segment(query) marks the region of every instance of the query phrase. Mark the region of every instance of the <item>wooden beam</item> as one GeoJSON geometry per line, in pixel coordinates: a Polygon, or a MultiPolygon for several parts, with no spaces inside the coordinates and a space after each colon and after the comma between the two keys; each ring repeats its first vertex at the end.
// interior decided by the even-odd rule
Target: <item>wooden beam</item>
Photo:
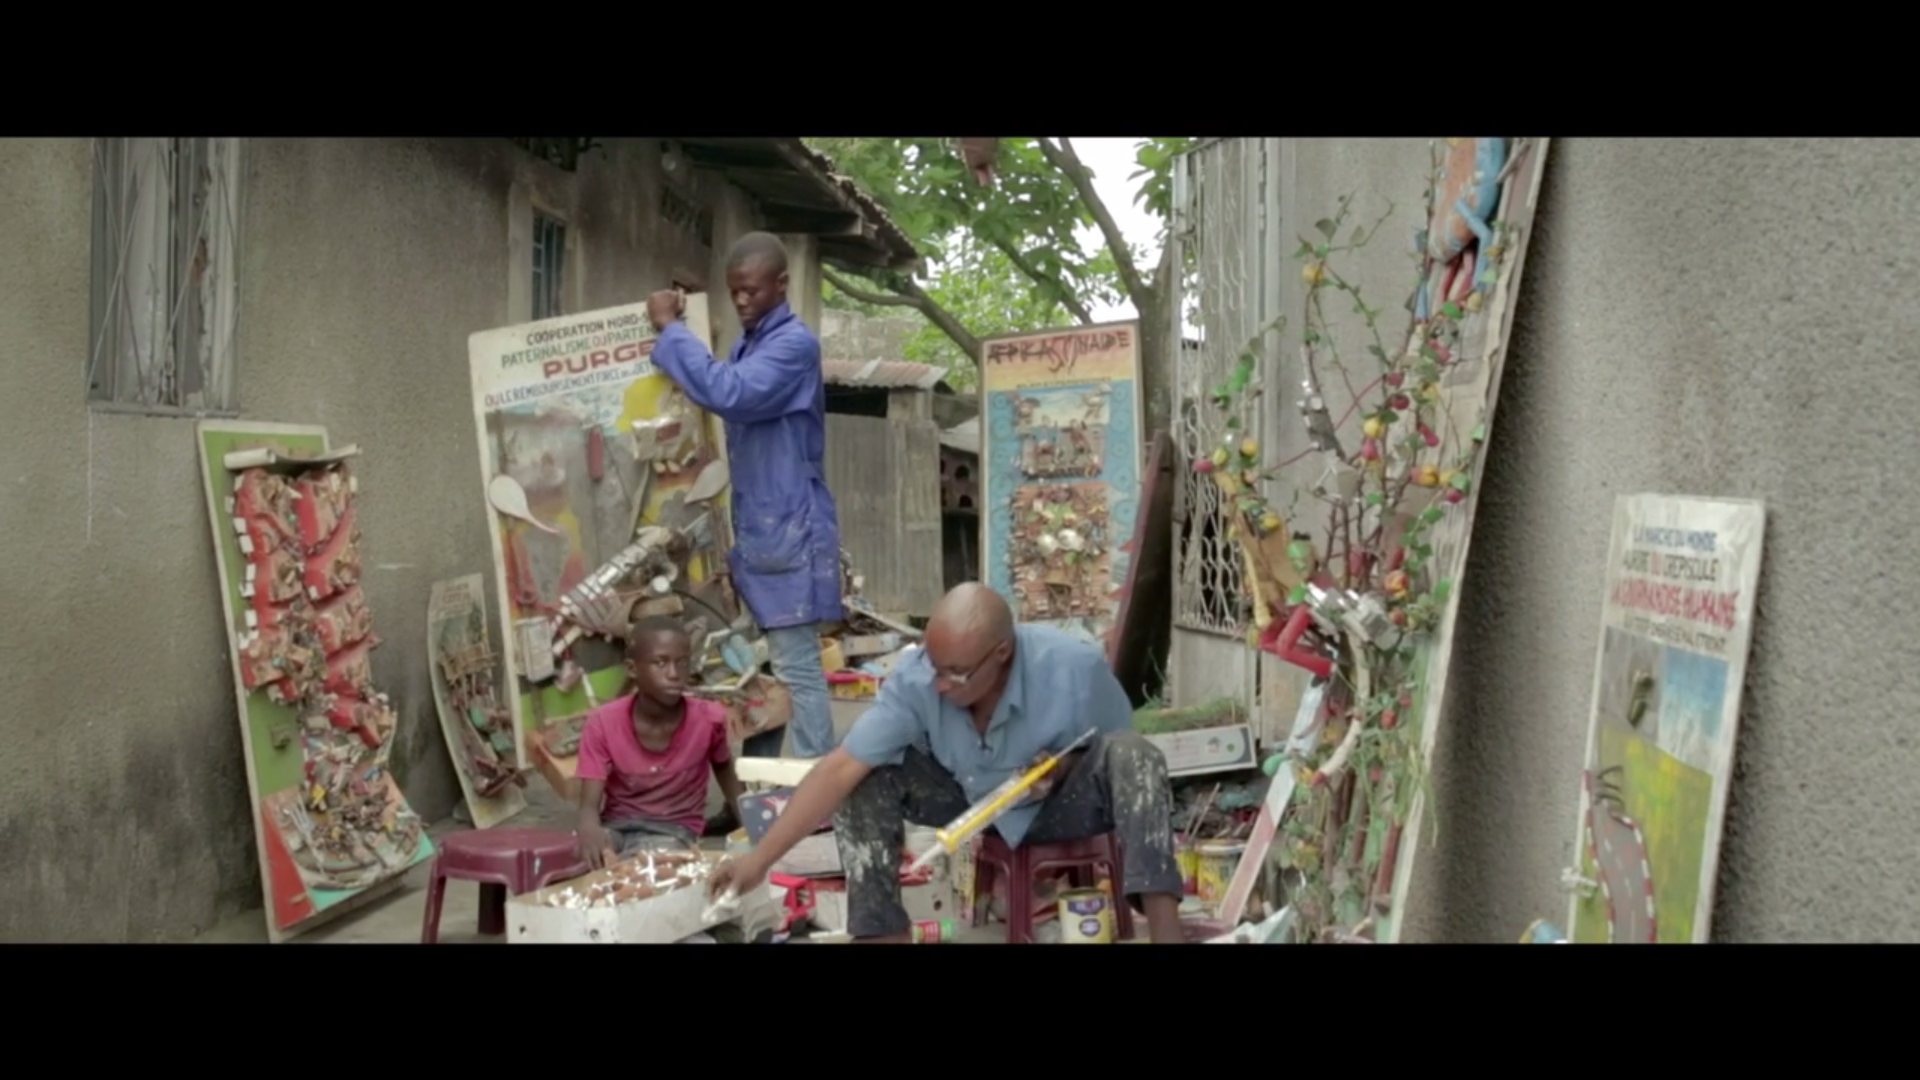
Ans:
{"type": "Polygon", "coordinates": [[[835,182],[831,176],[826,174],[818,163],[809,157],[796,140],[780,139],[774,141],[773,148],[793,170],[803,176],[813,179],[825,196],[848,212],[864,216],[863,211],[859,204],[835,182]]]}
{"type": "Polygon", "coordinates": [[[877,248],[849,240],[838,240],[832,237],[820,237],[821,258],[830,265],[839,265],[849,268],[895,269],[896,258],[891,251],[877,248]]]}
{"type": "MultiPolygon", "coordinates": [[[[781,166],[776,162],[763,161],[752,165],[735,165],[717,166],[728,179],[743,186],[752,183],[768,183],[799,187],[811,191],[817,187],[808,177],[781,166]]],[[[818,200],[823,205],[833,205],[832,201],[823,195],[818,200]]]]}
{"type": "Polygon", "coordinates": [[[769,207],[762,204],[764,226],[767,231],[777,233],[795,233],[825,237],[873,238],[878,230],[860,215],[840,212],[816,212],[788,206],[769,207]]]}
{"type": "Polygon", "coordinates": [[[784,159],[766,140],[717,140],[713,142],[699,142],[679,141],[680,148],[695,164],[711,168],[775,169],[786,172],[780,166],[784,159]]]}

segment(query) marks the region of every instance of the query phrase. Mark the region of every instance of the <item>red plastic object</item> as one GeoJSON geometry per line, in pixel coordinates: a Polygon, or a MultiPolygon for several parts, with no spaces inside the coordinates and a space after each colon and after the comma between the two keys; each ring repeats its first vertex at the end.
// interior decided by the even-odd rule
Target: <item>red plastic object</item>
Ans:
{"type": "Polygon", "coordinates": [[[1269,624],[1259,643],[1262,649],[1323,679],[1331,676],[1333,665],[1329,658],[1313,651],[1299,647],[1299,640],[1311,624],[1312,612],[1307,604],[1303,603],[1293,608],[1284,623],[1277,620],[1269,624]]]}
{"type": "Polygon", "coordinates": [[[982,925],[998,878],[1004,876],[1008,889],[1008,943],[1034,943],[1033,883],[1036,876],[1053,870],[1068,869],[1074,888],[1097,887],[1096,866],[1106,865],[1114,887],[1113,904],[1116,940],[1130,940],[1133,936],[1132,910],[1123,893],[1124,869],[1120,846],[1112,834],[1074,841],[1048,844],[1028,844],[1012,850],[996,832],[984,832],[976,859],[975,894],[972,923],[982,925]]]}
{"type": "Polygon", "coordinates": [[[525,828],[498,828],[457,833],[442,840],[431,868],[422,929],[422,944],[436,944],[446,884],[449,879],[477,882],[481,888],[478,932],[483,935],[500,935],[506,930],[505,907],[508,895],[521,895],[588,873],[590,868],[573,833],[525,828]]]}
{"type": "Polygon", "coordinates": [[[812,916],[816,906],[814,882],[810,879],[784,874],[768,874],[769,882],[784,889],[784,916],[778,932],[788,932],[795,923],[806,921],[812,916]]]}

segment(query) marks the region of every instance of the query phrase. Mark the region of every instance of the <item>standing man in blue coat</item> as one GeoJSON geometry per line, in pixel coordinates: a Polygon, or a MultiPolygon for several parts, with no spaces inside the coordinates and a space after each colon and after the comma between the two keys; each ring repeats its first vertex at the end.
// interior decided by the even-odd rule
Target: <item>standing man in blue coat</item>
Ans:
{"type": "MultiPolygon", "coordinates": [[[[659,333],[652,359],[699,406],[725,420],[729,451],[735,547],[727,554],[735,590],[767,636],[775,675],[791,692],[793,753],[806,759],[823,756],[835,747],[817,625],[843,620],[841,549],[836,507],[824,479],[824,384],[819,341],[788,307],[787,249],[774,235],[757,231],[742,238],[731,251],[727,267],[727,290],[745,331],[724,364],[680,321],[684,302],[676,290],[655,292],[648,298],[648,317],[659,333]]],[[[747,756],[778,756],[782,732],[751,738],[743,749],[747,756]]]]}

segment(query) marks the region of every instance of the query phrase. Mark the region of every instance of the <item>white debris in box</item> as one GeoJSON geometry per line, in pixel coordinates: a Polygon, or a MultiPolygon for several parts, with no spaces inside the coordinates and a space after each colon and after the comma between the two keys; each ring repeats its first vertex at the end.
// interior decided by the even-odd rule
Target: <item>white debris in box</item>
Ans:
{"type": "Polygon", "coordinates": [[[647,851],[627,861],[615,864],[589,882],[564,886],[544,899],[543,906],[576,909],[608,908],[654,897],[705,881],[712,864],[693,853],[647,851]]]}

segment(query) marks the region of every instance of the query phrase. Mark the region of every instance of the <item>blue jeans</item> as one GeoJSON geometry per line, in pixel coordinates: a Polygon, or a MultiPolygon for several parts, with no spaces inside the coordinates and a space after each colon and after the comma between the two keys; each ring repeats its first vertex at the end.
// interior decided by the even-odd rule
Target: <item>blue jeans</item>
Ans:
{"type": "MultiPolygon", "coordinates": [[[[809,624],[770,630],[766,634],[774,675],[791,693],[792,715],[787,726],[792,735],[792,753],[799,758],[816,758],[824,756],[836,745],[831,717],[827,684],[821,661],[818,626],[809,624]]],[[[743,756],[779,756],[781,731],[777,730],[747,739],[743,748],[743,756]]]]}

